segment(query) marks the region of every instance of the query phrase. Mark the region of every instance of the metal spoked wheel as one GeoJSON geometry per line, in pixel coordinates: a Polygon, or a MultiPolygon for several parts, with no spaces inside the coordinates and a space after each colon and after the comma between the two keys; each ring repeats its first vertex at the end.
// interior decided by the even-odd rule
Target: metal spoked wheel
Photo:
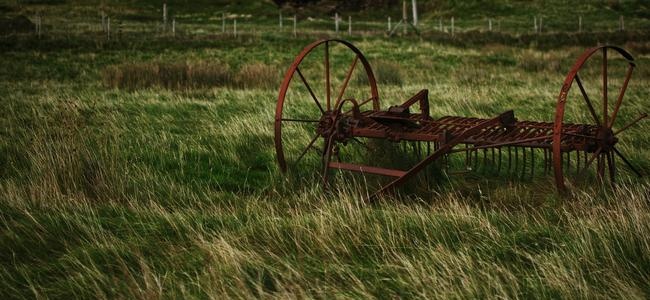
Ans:
{"type": "Polygon", "coordinates": [[[283,172],[308,160],[320,159],[325,181],[327,176],[327,165],[336,143],[333,134],[341,119],[341,109],[346,98],[362,99],[354,102],[357,110],[379,110],[379,100],[375,77],[367,60],[358,49],[346,41],[335,39],[318,40],[305,47],[295,59],[287,71],[280,89],[275,114],[275,145],[279,167],[283,172]]]}
{"type": "Polygon", "coordinates": [[[595,174],[599,180],[608,180],[610,184],[614,184],[617,172],[615,160],[619,159],[633,171],[639,178],[641,175],[617,147],[621,133],[628,129],[647,116],[645,113],[626,122],[620,113],[624,103],[624,96],[635,65],[633,57],[623,49],[613,46],[601,46],[587,50],[579,57],[566,77],[557,102],[553,134],[553,163],[556,185],[561,192],[567,192],[567,185],[575,185],[590,174],[595,174]],[[573,149],[567,146],[572,138],[580,138],[588,140],[585,144],[579,145],[580,149],[573,149]],[[617,91],[616,97],[610,99],[609,91],[617,91]],[[574,82],[579,89],[570,92],[574,82]],[[572,125],[573,120],[585,125],[572,125]],[[576,115],[584,115],[581,121],[576,115]],[[573,151],[575,158],[571,160],[573,151]],[[617,83],[615,90],[613,83],[617,83]]]}

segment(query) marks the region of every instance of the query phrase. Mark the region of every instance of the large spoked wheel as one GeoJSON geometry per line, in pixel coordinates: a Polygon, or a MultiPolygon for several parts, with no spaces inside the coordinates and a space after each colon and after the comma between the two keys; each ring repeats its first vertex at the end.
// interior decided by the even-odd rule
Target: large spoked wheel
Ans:
{"type": "Polygon", "coordinates": [[[282,172],[286,172],[290,168],[308,165],[307,159],[313,162],[320,158],[324,179],[327,175],[327,164],[331,156],[334,141],[332,136],[341,114],[341,108],[345,98],[361,99],[355,103],[356,110],[379,110],[379,100],[375,77],[367,60],[358,49],[346,41],[336,39],[318,40],[305,47],[295,59],[287,71],[280,88],[275,116],[275,145],[278,163],[282,172]]]}
{"type": "Polygon", "coordinates": [[[599,180],[603,181],[607,175],[611,184],[615,183],[617,158],[626,164],[638,177],[642,176],[630,163],[628,159],[616,148],[621,133],[648,115],[642,114],[633,120],[622,116],[620,112],[624,103],[623,99],[635,65],[632,56],[622,48],[611,46],[600,46],[585,51],[578,59],[566,77],[557,102],[553,134],[553,163],[556,186],[560,192],[567,192],[567,185],[576,185],[591,174],[595,174],[599,180]],[[579,145],[571,141],[577,137],[588,141],[579,145]],[[574,81],[579,89],[570,91],[574,81]],[[615,97],[610,98],[610,91],[616,93],[615,97]],[[575,152],[573,162],[571,158],[571,152],[575,152]],[[579,123],[587,126],[574,125],[570,123],[579,123]],[[619,76],[609,76],[615,74],[619,76]]]}

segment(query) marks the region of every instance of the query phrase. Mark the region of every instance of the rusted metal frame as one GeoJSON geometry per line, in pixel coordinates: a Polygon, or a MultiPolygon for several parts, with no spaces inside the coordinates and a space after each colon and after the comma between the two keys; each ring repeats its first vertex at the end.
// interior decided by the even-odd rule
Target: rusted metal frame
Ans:
{"type": "Polygon", "coordinates": [[[400,105],[400,107],[407,108],[411,107],[414,103],[419,103],[419,107],[421,112],[420,117],[421,119],[425,119],[429,118],[430,114],[429,110],[428,89],[423,89],[412,97],[400,105]]]}
{"type": "Polygon", "coordinates": [[[407,173],[391,182],[379,190],[370,197],[369,201],[375,200],[377,196],[395,188],[396,187],[402,184],[438,158],[447,153],[458,144],[463,142],[463,140],[469,136],[473,135],[490,126],[497,124],[500,120],[507,112],[506,112],[495,118],[484,121],[480,124],[467,129],[459,135],[454,137],[449,141],[441,146],[438,150],[423,160],[407,171],[407,173]]]}
{"type": "Polygon", "coordinates": [[[467,151],[472,151],[482,149],[498,147],[509,146],[516,146],[519,144],[528,142],[541,140],[548,139],[552,138],[552,134],[548,136],[536,137],[532,138],[515,141],[504,142],[500,143],[489,144],[471,147],[469,148],[455,149],[448,151],[451,153],[467,151]]]}
{"type": "Polygon", "coordinates": [[[330,162],[329,165],[330,168],[365,173],[380,175],[384,176],[397,177],[403,176],[407,172],[400,170],[383,168],[356,164],[337,162],[330,162]]]}

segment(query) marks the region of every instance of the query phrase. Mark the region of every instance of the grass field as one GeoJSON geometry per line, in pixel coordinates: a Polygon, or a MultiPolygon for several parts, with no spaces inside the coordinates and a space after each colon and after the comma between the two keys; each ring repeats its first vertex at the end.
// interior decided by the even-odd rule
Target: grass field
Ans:
{"type": "MultiPolygon", "coordinates": [[[[107,42],[101,34],[51,32],[40,39],[31,34],[1,36],[0,42],[0,298],[361,298],[649,298],[650,292],[650,180],[636,177],[621,164],[617,188],[586,187],[564,197],[556,193],[552,176],[539,168],[535,177],[483,167],[471,173],[451,176],[433,167],[433,182],[413,184],[376,205],[365,205],[358,192],[365,186],[349,182],[340,174],[327,194],[318,179],[318,156],[310,156],[301,169],[285,176],[278,170],[273,145],[273,123],[278,90],[283,74],[297,53],[317,36],[328,35],[315,24],[313,35],[249,33],[236,38],[198,33],[142,39],[145,29],[107,42]]],[[[629,122],[650,106],[650,38],[646,32],[648,7],[642,2],[579,4],[584,11],[615,9],[598,20],[616,24],[619,13],[635,19],[640,29],[623,33],[606,31],[578,34],[561,30],[540,35],[500,33],[479,35],[474,31],[452,38],[437,34],[389,39],[382,35],[355,36],[348,38],[365,53],[380,79],[381,108],[400,103],[424,87],[429,89],[433,117],[448,115],[489,117],[510,109],[522,120],[553,121],[557,95],[568,70],[585,47],[611,41],[631,51],[637,64],[620,113],[621,123],[629,122]]],[[[650,137],[646,121],[622,134],[620,148],[644,175],[650,172],[650,137]]],[[[443,6],[441,16],[465,12],[473,16],[531,16],[547,8],[538,1],[527,11],[520,2],[506,2],[482,13],[480,4],[443,6]]],[[[68,19],[84,24],[87,7],[61,1],[54,5],[8,3],[13,12],[69,11],[68,19]]],[[[109,6],[117,13],[145,16],[153,1],[135,4],[125,1],[109,6]]],[[[308,92],[298,89],[290,94],[298,99],[297,112],[307,112],[308,92]]],[[[569,105],[570,121],[582,121],[590,115],[577,104],[569,105]]],[[[233,6],[243,14],[266,9],[269,3],[233,6]]],[[[621,86],[622,64],[611,66],[612,86],[621,86]]],[[[194,10],[186,8],[187,21],[210,5],[203,3],[194,10]]],[[[407,154],[388,144],[388,160],[407,154]]],[[[365,88],[363,79],[353,78],[351,93],[365,88]]],[[[291,137],[308,137],[309,128],[295,128],[291,137]]],[[[596,96],[599,86],[594,82],[587,92],[596,96]]],[[[275,22],[273,12],[260,22],[275,22]]],[[[333,55],[346,63],[344,51],[333,55]]],[[[584,74],[597,74],[597,69],[586,69],[584,74]]],[[[317,73],[309,74],[312,81],[319,82],[317,73]]],[[[611,89],[610,99],[615,99],[617,88],[611,89]]],[[[422,19],[436,20],[433,12],[422,19]]]]}

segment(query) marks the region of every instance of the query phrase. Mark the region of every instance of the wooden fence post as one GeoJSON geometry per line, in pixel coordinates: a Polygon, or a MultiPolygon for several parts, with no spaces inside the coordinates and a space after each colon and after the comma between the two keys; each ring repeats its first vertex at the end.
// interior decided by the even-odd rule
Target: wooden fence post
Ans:
{"type": "Polygon", "coordinates": [[[293,33],[294,37],[297,37],[297,19],[296,15],[294,15],[293,20],[293,33]]]}
{"type": "Polygon", "coordinates": [[[624,31],[625,30],[624,27],[624,16],[622,15],[621,14],[619,22],[620,24],[620,31],[624,31]]]}
{"type": "Polygon", "coordinates": [[[339,17],[338,13],[335,13],[335,33],[338,34],[339,32],[339,17]]]}
{"type": "Polygon", "coordinates": [[[176,29],[175,31],[176,27],[176,22],[174,17],[172,20],[172,34],[175,38],[176,29]]]}
{"type": "Polygon", "coordinates": [[[348,35],[350,35],[351,37],[352,33],[352,20],[351,16],[349,16],[348,21],[348,35]]]}
{"type": "Polygon", "coordinates": [[[579,16],[578,32],[580,32],[578,33],[582,32],[582,16],[579,16]]]}
{"type": "Polygon", "coordinates": [[[225,13],[222,13],[222,33],[225,33],[226,22],[225,17],[225,13]]]}
{"type": "Polygon", "coordinates": [[[281,31],[283,28],[283,21],[282,12],[280,9],[279,14],[279,27],[281,31]]]}
{"type": "Polygon", "coordinates": [[[454,36],[454,18],[452,15],[451,20],[451,35],[454,36]]]}
{"type": "Polygon", "coordinates": [[[418,22],[417,4],[416,0],[412,0],[412,6],[413,22],[413,26],[417,26],[418,22]]]}
{"type": "Polygon", "coordinates": [[[110,17],[111,16],[107,17],[107,39],[110,40],[111,36],[111,21],[110,17]]]}
{"type": "Polygon", "coordinates": [[[390,33],[391,29],[391,18],[389,15],[388,20],[388,30],[390,33]]]}
{"type": "Polygon", "coordinates": [[[235,39],[237,36],[237,19],[235,19],[237,18],[233,19],[233,32],[235,39]]]}

